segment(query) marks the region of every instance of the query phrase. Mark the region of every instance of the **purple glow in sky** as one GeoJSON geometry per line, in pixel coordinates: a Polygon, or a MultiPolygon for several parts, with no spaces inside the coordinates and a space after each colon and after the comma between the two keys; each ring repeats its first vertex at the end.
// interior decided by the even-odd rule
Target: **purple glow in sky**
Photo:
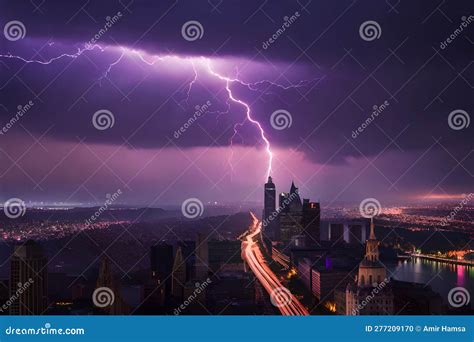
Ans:
{"type": "Polygon", "coordinates": [[[215,13],[204,6],[167,7],[166,2],[149,6],[136,5],[130,12],[109,3],[91,4],[86,11],[97,20],[93,24],[85,13],[71,14],[68,6],[52,0],[47,22],[34,16],[25,4],[0,5],[8,20],[21,20],[27,29],[25,39],[14,41],[0,38],[0,125],[9,128],[0,135],[0,202],[14,196],[29,201],[93,201],[120,188],[125,188],[123,198],[126,203],[145,205],[176,204],[191,196],[207,201],[231,202],[262,201],[262,183],[271,173],[279,191],[288,191],[293,179],[304,197],[320,200],[323,205],[344,201],[359,202],[362,198],[375,197],[384,202],[397,202],[422,198],[447,198],[472,191],[473,166],[471,128],[455,130],[448,125],[449,113],[461,109],[469,115],[468,99],[472,90],[472,71],[467,43],[462,39],[437,55],[431,47],[450,31],[441,18],[433,17],[424,26],[414,19],[427,17],[420,9],[408,6],[403,12],[413,14],[409,17],[387,13],[385,5],[374,2],[370,18],[365,5],[315,4],[303,9],[298,3],[265,8],[267,17],[250,5],[222,4],[222,13],[215,13]],[[369,19],[376,19],[382,28],[381,38],[367,42],[359,36],[359,25],[369,19]],[[181,25],[192,18],[204,26],[204,34],[200,40],[188,41],[181,36],[181,25]],[[101,27],[102,18],[121,10],[124,14],[95,44],[86,45],[101,27]],[[262,46],[279,28],[281,19],[296,11],[301,12],[297,20],[270,45],[262,46]],[[113,116],[113,126],[103,130],[96,129],[91,119],[99,111],[107,111],[113,116]],[[19,107],[30,102],[35,103],[11,125],[19,107]],[[274,121],[274,113],[285,115],[280,128],[274,121]],[[393,21],[403,20],[403,29],[393,21]]]}

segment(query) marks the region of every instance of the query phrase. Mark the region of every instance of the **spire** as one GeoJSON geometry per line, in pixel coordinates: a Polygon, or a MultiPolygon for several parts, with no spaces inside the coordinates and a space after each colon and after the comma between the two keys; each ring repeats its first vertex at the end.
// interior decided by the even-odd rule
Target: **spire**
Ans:
{"type": "Polygon", "coordinates": [[[267,184],[269,184],[273,183],[272,178],[271,176],[268,176],[268,179],[267,184]]]}
{"type": "Polygon", "coordinates": [[[376,240],[376,238],[374,228],[374,224],[373,217],[371,218],[370,229],[370,234],[369,239],[372,240],[376,240]]]}
{"type": "Polygon", "coordinates": [[[184,285],[186,281],[186,265],[183,256],[181,247],[180,245],[177,249],[172,270],[172,295],[178,298],[182,298],[184,289],[184,285]]]}
{"type": "Polygon", "coordinates": [[[376,239],[374,229],[374,225],[373,218],[371,218],[370,229],[370,234],[369,238],[366,243],[366,250],[365,259],[372,262],[375,262],[379,260],[379,253],[378,246],[379,242],[376,239]]]}
{"type": "Polygon", "coordinates": [[[177,249],[175,256],[173,268],[173,270],[178,270],[183,264],[183,256],[181,247],[180,245],[177,249]]]}
{"type": "Polygon", "coordinates": [[[290,192],[291,193],[297,193],[297,189],[298,190],[295,185],[293,180],[292,182],[290,192]]]}

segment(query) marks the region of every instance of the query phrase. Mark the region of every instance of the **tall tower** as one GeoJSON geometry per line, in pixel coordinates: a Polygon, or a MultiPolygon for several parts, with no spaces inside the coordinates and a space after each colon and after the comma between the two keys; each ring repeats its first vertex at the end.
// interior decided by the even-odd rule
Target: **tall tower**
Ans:
{"type": "Polygon", "coordinates": [[[379,259],[379,248],[378,250],[379,241],[376,239],[373,218],[371,218],[370,229],[370,236],[366,243],[366,252],[364,258],[359,266],[358,275],[355,283],[347,285],[346,292],[346,315],[358,315],[362,314],[375,315],[382,315],[393,314],[393,293],[389,283],[390,280],[386,278],[386,269],[379,259]],[[371,298],[369,301],[367,298],[371,298]]]}
{"type": "Polygon", "coordinates": [[[379,259],[379,251],[378,247],[379,243],[375,236],[374,225],[373,218],[371,218],[370,229],[370,234],[369,238],[366,243],[366,251],[364,259],[361,263],[359,267],[358,280],[358,287],[371,287],[375,284],[381,283],[386,277],[386,269],[381,263],[379,259]]]}
{"type": "Polygon", "coordinates": [[[267,228],[269,231],[273,225],[274,217],[270,222],[270,216],[275,215],[276,209],[276,189],[271,176],[269,176],[267,182],[264,186],[264,202],[263,221],[265,226],[264,229],[267,228]]]}
{"type": "Polygon", "coordinates": [[[290,190],[290,194],[298,193],[299,192],[297,187],[295,185],[293,180],[291,186],[290,190]]]}
{"type": "Polygon", "coordinates": [[[15,246],[13,255],[11,259],[10,292],[11,298],[16,298],[10,307],[10,315],[39,315],[43,314],[47,307],[47,260],[40,245],[30,239],[23,245],[15,246]]]}
{"type": "Polygon", "coordinates": [[[320,241],[320,204],[316,202],[310,202],[309,199],[303,199],[303,212],[302,223],[303,233],[306,239],[306,244],[309,246],[314,246],[319,245],[320,241]]]}
{"type": "Polygon", "coordinates": [[[172,294],[174,297],[181,298],[183,297],[184,286],[186,282],[186,264],[184,260],[182,252],[181,247],[178,247],[176,253],[173,266],[172,275],[172,294]]]}
{"type": "Polygon", "coordinates": [[[164,286],[165,294],[168,295],[171,293],[171,282],[172,284],[171,276],[173,265],[173,246],[165,243],[159,243],[159,244],[152,246],[150,250],[150,256],[151,274],[153,279],[157,280],[161,283],[164,282],[164,286]]]}
{"type": "Polygon", "coordinates": [[[281,193],[279,199],[279,228],[280,238],[284,243],[288,243],[294,235],[295,236],[300,235],[303,230],[302,224],[303,208],[302,202],[298,190],[293,181],[289,193],[281,193]]]}
{"type": "Polygon", "coordinates": [[[378,247],[379,243],[376,238],[375,235],[373,218],[371,218],[370,229],[370,233],[369,238],[366,243],[366,250],[365,259],[372,262],[378,262],[379,260],[379,251],[378,247]]]}
{"type": "Polygon", "coordinates": [[[114,296],[113,301],[108,305],[100,309],[112,315],[122,315],[130,313],[130,309],[123,299],[120,292],[120,286],[114,278],[110,264],[110,261],[108,257],[104,256],[101,261],[101,264],[99,269],[99,273],[96,285],[97,289],[105,287],[111,290],[114,296]]]}

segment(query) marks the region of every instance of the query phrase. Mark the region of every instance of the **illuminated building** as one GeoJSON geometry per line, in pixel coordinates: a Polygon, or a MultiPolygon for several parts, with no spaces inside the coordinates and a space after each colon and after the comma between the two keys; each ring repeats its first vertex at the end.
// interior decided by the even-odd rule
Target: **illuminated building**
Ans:
{"type": "Polygon", "coordinates": [[[303,230],[302,223],[303,207],[301,199],[299,195],[298,189],[294,184],[294,182],[292,182],[291,188],[289,193],[281,193],[279,197],[279,223],[280,239],[285,243],[290,242],[292,236],[301,234],[303,230]]]}
{"type": "Polygon", "coordinates": [[[267,183],[266,182],[264,186],[264,204],[263,217],[262,221],[264,234],[273,238],[277,238],[278,234],[277,230],[276,203],[276,189],[271,177],[269,175],[267,183]]]}
{"type": "Polygon", "coordinates": [[[394,313],[394,300],[392,288],[386,274],[386,270],[379,259],[379,251],[378,247],[379,243],[375,236],[374,223],[372,218],[370,226],[370,236],[366,243],[366,251],[365,256],[359,266],[358,273],[356,281],[347,285],[346,292],[346,315],[389,315],[394,313]]]}
{"type": "Polygon", "coordinates": [[[157,281],[160,283],[164,281],[164,290],[166,295],[169,295],[171,291],[171,276],[173,265],[173,246],[165,243],[160,243],[156,245],[150,247],[150,255],[151,275],[154,282],[157,281]]]}
{"type": "Polygon", "coordinates": [[[326,267],[313,264],[308,258],[304,258],[298,262],[298,273],[302,282],[308,290],[310,290],[314,297],[321,301],[332,301],[334,298],[334,292],[336,289],[345,288],[351,280],[351,274],[350,269],[337,269],[333,268],[330,262],[326,262],[326,267]]]}
{"type": "Polygon", "coordinates": [[[325,269],[321,268],[317,268],[312,270],[311,278],[311,289],[312,293],[318,300],[322,301],[333,300],[334,298],[334,290],[338,288],[347,286],[351,279],[349,270],[325,269]]]}
{"type": "Polygon", "coordinates": [[[18,298],[13,301],[10,310],[10,315],[38,315],[43,314],[47,307],[47,260],[40,245],[30,239],[23,245],[15,246],[11,261],[10,290],[10,298],[18,298]]]}
{"type": "Polygon", "coordinates": [[[311,202],[307,199],[301,200],[298,189],[292,181],[289,193],[282,192],[279,196],[279,208],[275,210],[275,204],[276,188],[270,176],[264,188],[263,231],[268,230],[266,235],[277,241],[281,241],[286,244],[292,242],[292,244],[301,247],[318,245],[320,240],[320,207],[319,203],[311,202]]]}
{"type": "Polygon", "coordinates": [[[306,245],[311,246],[319,245],[320,239],[320,204],[315,202],[310,202],[309,199],[303,199],[303,208],[302,223],[303,233],[306,238],[306,245]]]}

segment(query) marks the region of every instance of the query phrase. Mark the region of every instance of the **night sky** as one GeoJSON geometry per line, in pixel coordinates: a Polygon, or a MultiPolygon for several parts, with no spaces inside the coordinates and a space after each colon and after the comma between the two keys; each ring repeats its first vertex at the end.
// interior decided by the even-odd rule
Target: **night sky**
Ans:
{"type": "Polygon", "coordinates": [[[180,203],[191,196],[206,201],[233,202],[261,201],[269,164],[268,147],[272,153],[271,173],[279,191],[288,191],[293,179],[303,195],[327,205],[342,201],[357,202],[372,196],[385,203],[430,199],[456,198],[473,190],[474,165],[472,112],[474,77],[474,23],[472,1],[298,1],[109,1],[16,1],[0,2],[0,55],[0,176],[0,202],[13,197],[29,201],[102,202],[106,195],[122,189],[121,203],[155,206],[180,203]],[[95,128],[93,114],[103,109],[113,116],[113,125],[105,129],[95,128]],[[34,104],[9,127],[19,107],[30,103],[34,104]],[[183,31],[183,25],[191,20],[199,32],[183,31]],[[279,127],[272,119],[281,115],[291,119],[279,127]],[[357,130],[369,118],[373,118],[365,128],[357,130]],[[369,31],[360,30],[365,22],[369,31]],[[193,117],[190,127],[183,127],[193,117]]]}

